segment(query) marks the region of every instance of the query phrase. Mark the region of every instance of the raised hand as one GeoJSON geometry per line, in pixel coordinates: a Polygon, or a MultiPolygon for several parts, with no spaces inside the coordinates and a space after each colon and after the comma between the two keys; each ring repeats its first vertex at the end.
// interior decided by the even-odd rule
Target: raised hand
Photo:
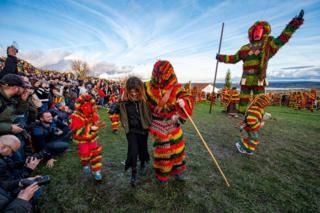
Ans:
{"type": "Polygon", "coordinates": [[[299,20],[303,20],[304,14],[304,10],[301,10],[299,14],[296,18],[299,20]]]}

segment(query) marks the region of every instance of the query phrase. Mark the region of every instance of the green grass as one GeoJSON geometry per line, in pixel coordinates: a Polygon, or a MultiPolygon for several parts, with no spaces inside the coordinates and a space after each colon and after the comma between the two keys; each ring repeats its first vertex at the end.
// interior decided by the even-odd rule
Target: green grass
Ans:
{"type": "MultiPolygon", "coordinates": [[[[175,212],[320,212],[320,206],[320,144],[320,112],[296,111],[283,107],[269,107],[267,111],[272,113],[273,119],[267,122],[261,132],[262,140],[253,156],[244,155],[237,153],[234,143],[240,135],[239,129],[237,127],[242,118],[231,118],[222,113],[220,107],[215,106],[213,114],[208,114],[209,104],[198,104],[195,109],[193,118],[206,141],[218,160],[232,187],[227,188],[192,126],[188,121],[183,127],[186,141],[187,163],[188,168],[185,175],[190,179],[184,183],[178,183],[172,180],[167,187],[158,186],[152,168],[147,175],[139,178],[137,187],[133,188],[129,186],[130,172],[124,172],[124,167],[120,162],[126,159],[127,144],[123,129],[116,134],[112,134],[108,117],[105,110],[100,111],[101,118],[108,121],[109,126],[100,132],[99,142],[104,148],[103,170],[104,180],[99,184],[94,182],[92,178],[82,174],[75,144],[70,151],[58,159],[56,166],[52,169],[41,168],[38,173],[52,175],[52,182],[45,188],[45,192],[40,201],[40,206],[43,212],[175,212]]],[[[152,140],[149,139],[149,149],[152,156],[152,140]]]]}

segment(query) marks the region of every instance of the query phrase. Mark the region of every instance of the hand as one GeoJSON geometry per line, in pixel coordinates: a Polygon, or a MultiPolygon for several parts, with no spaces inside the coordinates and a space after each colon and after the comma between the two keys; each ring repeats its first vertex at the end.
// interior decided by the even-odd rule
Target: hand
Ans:
{"type": "Polygon", "coordinates": [[[41,160],[42,159],[38,159],[34,157],[31,157],[27,159],[26,162],[26,167],[31,169],[34,170],[37,166],[41,160]]]}
{"type": "Polygon", "coordinates": [[[21,95],[22,96],[20,96],[23,101],[27,101],[28,97],[29,97],[30,93],[28,89],[25,89],[21,95]]]}
{"type": "Polygon", "coordinates": [[[185,103],[183,99],[178,99],[177,102],[180,108],[184,108],[185,107],[185,103]]]}
{"type": "Polygon", "coordinates": [[[37,183],[34,183],[32,184],[24,189],[25,190],[21,190],[18,195],[17,198],[19,198],[26,201],[30,201],[30,200],[33,196],[36,191],[40,188],[37,183]]]}
{"type": "Polygon", "coordinates": [[[63,134],[63,131],[60,129],[56,129],[55,131],[55,135],[59,136],[63,134]]]}
{"type": "Polygon", "coordinates": [[[92,126],[91,127],[92,132],[93,131],[96,131],[100,128],[94,125],[92,126]]]}
{"type": "Polygon", "coordinates": [[[21,133],[24,129],[20,127],[20,126],[16,124],[12,124],[11,127],[11,132],[15,134],[21,133]]]}
{"type": "Polygon", "coordinates": [[[299,14],[296,18],[299,20],[303,20],[304,14],[304,10],[301,10],[299,14]]]}
{"type": "Polygon", "coordinates": [[[176,123],[178,121],[179,117],[178,115],[173,115],[171,118],[174,123],[176,123]]]}
{"type": "Polygon", "coordinates": [[[46,167],[48,168],[52,168],[54,165],[54,163],[58,160],[56,160],[52,158],[51,159],[47,161],[46,167]]]}

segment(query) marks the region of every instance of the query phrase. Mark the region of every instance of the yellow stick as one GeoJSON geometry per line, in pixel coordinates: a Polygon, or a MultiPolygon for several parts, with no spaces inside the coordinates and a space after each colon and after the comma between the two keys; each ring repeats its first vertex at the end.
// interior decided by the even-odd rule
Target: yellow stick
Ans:
{"type": "Polygon", "coordinates": [[[216,159],[206,143],[198,129],[190,116],[185,109],[186,108],[182,108],[184,112],[188,117],[188,118],[193,125],[193,126],[195,129],[203,144],[207,150],[214,162],[223,178],[227,186],[230,187],[230,185],[222,170],[219,165],[216,159]]]}

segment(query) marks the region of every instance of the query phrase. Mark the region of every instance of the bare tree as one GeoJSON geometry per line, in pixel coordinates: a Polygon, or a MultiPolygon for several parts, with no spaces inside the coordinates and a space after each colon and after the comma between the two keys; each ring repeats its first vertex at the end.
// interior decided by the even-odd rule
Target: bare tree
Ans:
{"type": "Polygon", "coordinates": [[[83,79],[87,77],[90,71],[89,67],[87,63],[88,62],[86,62],[79,60],[74,60],[73,62],[72,60],[71,68],[79,77],[79,79],[83,79]]]}

